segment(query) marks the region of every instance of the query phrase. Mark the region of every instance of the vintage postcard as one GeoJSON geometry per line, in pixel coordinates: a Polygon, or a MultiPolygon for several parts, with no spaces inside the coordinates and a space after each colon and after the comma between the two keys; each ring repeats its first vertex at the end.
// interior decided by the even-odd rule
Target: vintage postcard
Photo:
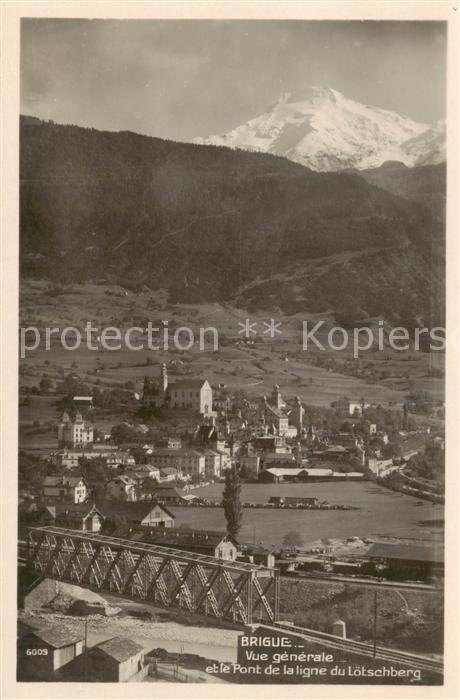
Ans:
{"type": "Polygon", "coordinates": [[[456,697],[457,612],[458,376],[458,198],[458,15],[456,3],[396,2],[358,3],[94,2],[5,2],[3,6],[3,360],[3,573],[2,624],[4,697],[250,697],[456,697]]]}

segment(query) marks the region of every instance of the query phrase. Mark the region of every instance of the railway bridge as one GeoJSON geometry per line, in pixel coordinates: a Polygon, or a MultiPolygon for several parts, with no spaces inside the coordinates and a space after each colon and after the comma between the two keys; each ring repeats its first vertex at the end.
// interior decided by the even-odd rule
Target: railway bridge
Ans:
{"type": "Polygon", "coordinates": [[[110,593],[148,602],[160,607],[179,609],[245,625],[262,622],[273,623],[278,620],[279,600],[279,575],[277,570],[237,561],[230,561],[145,543],[51,526],[29,528],[26,552],[26,568],[44,578],[50,578],[98,591],[110,593]]]}

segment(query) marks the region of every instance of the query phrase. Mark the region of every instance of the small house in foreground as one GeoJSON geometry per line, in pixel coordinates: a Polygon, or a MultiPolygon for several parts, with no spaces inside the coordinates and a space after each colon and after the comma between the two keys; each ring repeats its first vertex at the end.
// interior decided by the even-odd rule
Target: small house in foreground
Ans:
{"type": "Polygon", "coordinates": [[[70,632],[58,626],[52,628],[28,631],[18,640],[18,681],[44,681],[59,680],[59,673],[65,670],[67,665],[84,652],[84,635],[76,632],[70,632]]]}
{"type": "Polygon", "coordinates": [[[143,680],[148,673],[148,667],[144,661],[144,648],[136,642],[128,638],[117,636],[102,642],[88,650],[88,677],[93,682],[130,682],[143,680]]]}

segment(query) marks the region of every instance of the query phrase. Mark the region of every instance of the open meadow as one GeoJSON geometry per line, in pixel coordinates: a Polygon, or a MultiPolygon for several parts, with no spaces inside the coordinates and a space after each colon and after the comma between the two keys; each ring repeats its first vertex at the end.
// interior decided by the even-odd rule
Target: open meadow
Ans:
{"type": "MultiPolygon", "coordinates": [[[[393,350],[387,347],[381,352],[374,346],[354,360],[351,346],[343,350],[302,347],[302,321],[327,321],[315,337],[326,347],[328,330],[334,325],[328,314],[299,313],[289,316],[273,313],[274,321],[281,324],[272,339],[264,323],[270,323],[269,314],[238,309],[226,303],[200,304],[168,304],[166,292],[146,288],[138,293],[115,286],[89,284],[53,289],[43,282],[34,281],[23,285],[21,300],[21,327],[35,326],[42,330],[42,341],[37,349],[28,351],[20,363],[20,387],[35,387],[44,375],[56,380],[64,374],[73,373],[90,386],[114,386],[132,382],[139,391],[145,374],[156,375],[161,362],[175,363],[170,369],[171,376],[206,376],[213,385],[225,385],[230,390],[243,390],[252,398],[269,392],[276,382],[287,399],[297,395],[308,405],[326,406],[343,395],[382,405],[400,405],[410,391],[427,391],[434,399],[443,400],[443,354],[393,350]],[[87,320],[100,329],[110,325],[125,330],[133,325],[140,328],[131,335],[132,346],[146,344],[146,335],[141,330],[150,322],[157,327],[167,320],[169,333],[169,347],[165,348],[162,335],[154,336],[159,350],[132,350],[123,345],[119,350],[89,349],[83,344],[76,350],[65,350],[55,333],[51,340],[50,351],[44,348],[44,328],[76,327],[83,331],[87,320]],[[188,350],[177,350],[172,343],[174,329],[185,325],[193,331],[196,343],[188,350]],[[207,343],[202,351],[198,346],[199,328],[217,328],[219,343],[218,351],[213,349],[211,331],[206,335],[207,343]],[[242,325],[249,316],[258,333],[250,343],[243,341],[242,325]]],[[[71,332],[67,343],[73,344],[71,332]]],[[[29,332],[28,342],[33,343],[29,332]]]]}

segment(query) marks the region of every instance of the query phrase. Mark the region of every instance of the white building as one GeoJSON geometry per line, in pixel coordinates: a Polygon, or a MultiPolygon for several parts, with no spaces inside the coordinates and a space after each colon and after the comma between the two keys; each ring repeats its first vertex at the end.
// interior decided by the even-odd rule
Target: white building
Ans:
{"type": "Polygon", "coordinates": [[[93,407],[93,397],[91,396],[73,396],[72,400],[75,407],[80,408],[78,407],[85,409],[92,409],[93,407]]]}
{"type": "Polygon", "coordinates": [[[208,479],[219,479],[227,469],[231,467],[232,463],[231,457],[226,453],[222,451],[205,448],[198,451],[205,456],[205,474],[208,479]]]}
{"type": "Polygon", "coordinates": [[[174,526],[175,515],[165,506],[155,501],[149,501],[145,500],[134,502],[115,500],[104,500],[98,502],[98,507],[105,517],[112,517],[117,516],[134,527],[144,526],[169,528],[174,526]]]}
{"type": "Polygon", "coordinates": [[[137,484],[135,480],[126,475],[120,475],[109,481],[106,485],[106,496],[107,500],[133,501],[137,501],[137,484]]]}
{"type": "Polygon", "coordinates": [[[370,404],[363,401],[349,401],[348,410],[350,416],[356,416],[361,417],[366,409],[369,408],[370,404]]]}
{"type": "Polygon", "coordinates": [[[366,409],[370,407],[370,404],[364,401],[364,399],[358,400],[350,400],[346,398],[342,398],[337,401],[333,402],[331,405],[336,408],[343,412],[355,417],[361,417],[366,409]]]}
{"type": "Polygon", "coordinates": [[[73,421],[67,412],[63,412],[58,428],[58,447],[84,448],[92,444],[94,440],[93,426],[85,422],[82,417],[81,413],[77,410],[73,421]]]}
{"type": "Polygon", "coordinates": [[[282,398],[278,385],[275,384],[269,400],[265,395],[263,398],[263,418],[266,429],[279,436],[286,436],[290,432],[294,438],[297,434],[297,428],[289,428],[289,417],[285,411],[285,403],[282,398]]]}
{"type": "Polygon", "coordinates": [[[77,450],[65,449],[52,453],[50,456],[51,461],[58,466],[68,469],[71,469],[79,466],[79,462],[80,458],[91,459],[101,458],[106,460],[107,466],[114,467],[121,465],[129,467],[135,466],[135,459],[126,451],[111,449],[104,450],[98,449],[82,449],[77,450]]]}
{"type": "Polygon", "coordinates": [[[170,398],[170,408],[186,408],[205,416],[212,413],[212,388],[207,380],[199,379],[192,379],[188,380],[182,380],[175,382],[168,386],[168,391],[170,398]]]}
{"type": "Polygon", "coordinates": [[[204,476],[206,471],[206,462],[204,454],[194,449],[185,448],[177,449],[160,448],[155,450],[151,456],[151,463],[156,467],[160,469],[169,468],[175,468],[183,474],[192,476],[196,475],[200,475],[204,476]]]}
{"type": "Polygon", "coordinates": [[[253,452],[249,454],[240,456],[240,467],[246,469],[248,473],[255,476],[259,473],[261,460],[259,456],[253,452]]]}
{"type": "Polygon", "coordinates": [[[205,416],[210,416],[213,412],[213,396],[212,387],[206,379],[190,379],[178,380],[174,382],[169,382],[166,365],[162,364],[160,372],[160,377],[156,380],[149,377],[145,377],[144,384],[143,399],[144,403],[153,405],[159,408],[164,407],[168,407],[174,409],[187,409],[205,416]]]}
{"type": "Polygon", "coordinates": [[[46,503],[59,502],[84,503],[87,497],[87,487],[86,482],[82,476],[57,475],[55,476],[49,476],[45,477],[42,487],[42,495],[46,503]]]}
{"type": "Polygon", "coordinates": [[[159,468],[154,466],[150,464],[142,464],[136,466],[133,471],[137,473],[140,478],[150,478],[160,480],[160,472],[159,468]]]}

